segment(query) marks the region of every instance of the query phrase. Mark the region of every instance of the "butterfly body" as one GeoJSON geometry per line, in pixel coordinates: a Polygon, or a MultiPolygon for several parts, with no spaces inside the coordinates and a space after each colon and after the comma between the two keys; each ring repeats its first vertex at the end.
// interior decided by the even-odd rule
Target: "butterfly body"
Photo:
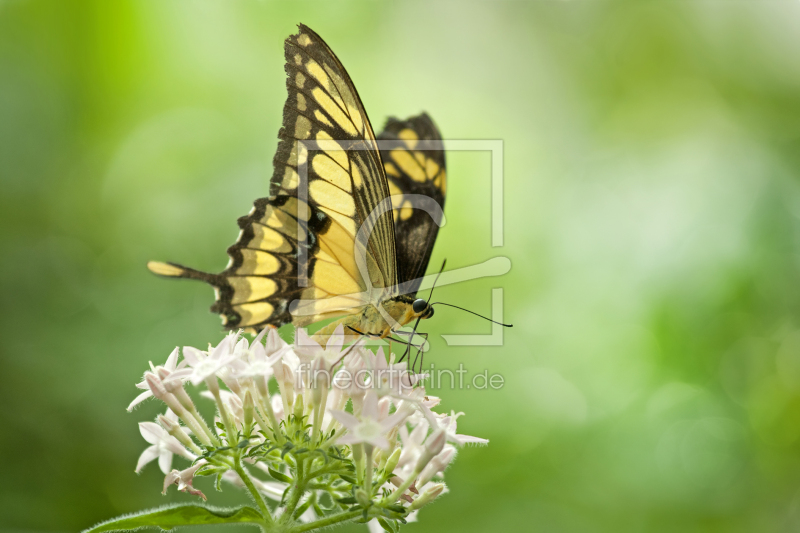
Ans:
{"type": "Polygon", "coordinates": [[[336,320],[316,332],[314,338],[319,342],[326,341],[328,336],[333,334],[336,329],[341,325],[346,335],[354,337],[365,336],[383,339],[393,334],[402,327],[419,318],[426,319],[433,315],[433,310],[429,307],[419,313],[415,312],[413,308],[414,299],[404,295],[402,295],[380,303],[385,313],[380,313],[375,306],[365,306],[361,313],[336,320]]]}
{"type": "Polygon", "coordinates": [[[347,334],[386,338],[411,321],[432,316],[434,310],[416,298],[443,216],[446,180],[441,134],[425,113],[405,120],[389,119],[382,133],[376,136],[349,75],[327,44],[309,28],[300,24],[300,32],[284,42],[288,93],[270,187],[270,196],[257,200],[249,214],[239,219],[240,237],[228,250],[230,260],[226,269],[215,275],[172,263],[150,262],[148,268],[160,276],[201,280],[215,287],[216,301],[211,310],[221,315],[225,328],[254,331],[290,323],[298,327],[329,319],[338,319],[317,332],[320,337],[332,334],[337,325],[343,325],[347,334]]]}

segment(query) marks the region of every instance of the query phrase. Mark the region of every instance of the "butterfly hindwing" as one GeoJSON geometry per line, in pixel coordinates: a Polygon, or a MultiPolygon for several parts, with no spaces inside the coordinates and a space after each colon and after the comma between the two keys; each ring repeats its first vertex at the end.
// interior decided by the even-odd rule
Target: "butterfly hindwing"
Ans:
{"type": "Polygon", "coordinates": [[[432,198],[443,211],[446,192],[445,156],[440,132],[428,115],[424,113],[404,120],[390,118],[378,138],[383,142],[381,152],[390,191],[392,195],[399,283],[403,286],[402,293],[415,295],[420,285],[420,278],[425,274],[440,224],[434,219],[436,211],[412,207],[411,195],[421,195],[432,198]]]}

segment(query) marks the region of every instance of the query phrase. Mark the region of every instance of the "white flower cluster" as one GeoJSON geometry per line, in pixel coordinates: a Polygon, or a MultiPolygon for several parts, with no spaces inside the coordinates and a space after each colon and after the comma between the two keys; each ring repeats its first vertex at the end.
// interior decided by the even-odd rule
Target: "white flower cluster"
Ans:
{"type": "Polygon", "coordinates": [[[212,475],[248,489],[259,507],[266,528],[292,529],[290,525],[303,523],[303,532],[351,520],[369,522],[370,529],[394,531],[421,507],[432,501],[445,490],[441,475],[456,454],[455,445],[488,441],[455,433],[458,414],[438,414],[432,411],[440,399],[425,394],[423,375],[408,373],[406,363],[388,361],[381,347],[374,354],[358,341],[348,346],[340,326],[323,346],[297,328],[294,345],[287,345],[272,327],[263,331],[250,343],[238,333],[229,334],[216,346],[204,351],[189,347],[171,352],[164,366],[152,366],[137,387],[145,390],[128,406],[129,411],[152,395],[169,407],[156,421],[139,423],[142,435],[150,445],[140,456],[136,472],[155,459],[165,474],[164,491],[171,485],[206,499],[193,485],[194,476],[212,475]],[[199,413],[185,386],[187,382],[195,386],[204,383],[207,390],[200,394],[216,403],[216,418],[210,426],[199,413]],[[193,462],[183,471],[171,469],[174,454],[193,462]],[[277,503],[268,506],[264,497],[277,503]]]}

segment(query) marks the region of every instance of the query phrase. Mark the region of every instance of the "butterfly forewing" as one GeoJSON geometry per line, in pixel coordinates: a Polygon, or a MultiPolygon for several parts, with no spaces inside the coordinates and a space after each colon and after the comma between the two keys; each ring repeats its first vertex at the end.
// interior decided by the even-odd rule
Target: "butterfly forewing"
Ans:
{"type": "Polygon", "coordinates": [[[151,262],[148,266],[155,273],[166,276],[199,279],[215,286],[217,298],[212,310],[221,314],[226,327],[258,330],[268,325],[277,326],[290,322],[301,326],[327,318],[360,312],[368,302],[369,288],[389,288],[384,297],[390,297],[397,283],[394,228],[391,203],[382,211],[375,209],[388,201],[389,189],[372,128],[360,99],[344,67],[320,37],[304,25],[300,25],[300,32],[285,41],[285,51],[288,93],[270,187],[270,197],[257,200],[250,214],[238,220],[241,232],[236,243],[227,250],[231,259],[227,268],[219,274],[208,274],[174,264],[151,262]],[[359,233],[359,229],[369,217],[371,231],[359,233]],[[366,271],[362,274],[359,264],[360,256],[366,271]]]}
{"type": "MultiPolygon", "coordinates": [[[[305,198],[333,219],[340,229],[351,236],[355,250],[347,246],[342,259],[349,273],[359,280],[363,279],[354,260],[355,253],[365,257],[369,272],[370,284],[374,287],[393,287],[396,282],[393,225],[391,212],[385,211],[371,221],[371,231],[363,232],[361,242],[356,238],[360,227],[389,194],[372,128],[357,92],[345,69],[324,41],[310,29],[301,25],[299,34],[288,39],[285,46],[288,97],[284,110],[284,122],[280,134],[281,141],[274,160],[275,168],[271,189],[272,194],[283,192],[305,198]]],[[[322,236],[323,248],[330,240],[322,236]]]]}

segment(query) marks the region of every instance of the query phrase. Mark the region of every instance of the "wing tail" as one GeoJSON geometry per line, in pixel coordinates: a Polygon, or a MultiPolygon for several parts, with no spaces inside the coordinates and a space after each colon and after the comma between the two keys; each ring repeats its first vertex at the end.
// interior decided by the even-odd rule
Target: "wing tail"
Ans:
{"type": "Polygon", "coordinates": [[[161,277],[194,279],[206,282],[216,287],[219,287],[225,282],[219,274],[212,274],[200,271],[174,263],[169,262],[149,261],[146,266],[151,272],[161,277]]]}

